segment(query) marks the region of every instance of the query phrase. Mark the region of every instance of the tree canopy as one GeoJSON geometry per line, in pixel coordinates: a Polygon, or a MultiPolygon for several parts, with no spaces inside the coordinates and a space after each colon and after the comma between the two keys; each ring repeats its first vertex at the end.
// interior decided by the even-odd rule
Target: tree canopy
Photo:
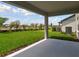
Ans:
{"type": "Polygon", "coordinates": [[[0,17],[0,26],[2,26],[4,22],[8,20],[9,19],[5,18],[0,17]]]}

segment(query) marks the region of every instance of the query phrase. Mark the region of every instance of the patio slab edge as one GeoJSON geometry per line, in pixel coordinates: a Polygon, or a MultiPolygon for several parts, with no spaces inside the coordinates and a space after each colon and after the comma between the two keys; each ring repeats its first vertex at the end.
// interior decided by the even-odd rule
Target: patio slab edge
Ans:
{"type": "Polygon", "coordinates": [[[13,53],[6,56],[4,57],[12,57],[28,49],[42,42],[46,40],[47,39],[43,39],[39,41],[26,47],[13,53]]]}

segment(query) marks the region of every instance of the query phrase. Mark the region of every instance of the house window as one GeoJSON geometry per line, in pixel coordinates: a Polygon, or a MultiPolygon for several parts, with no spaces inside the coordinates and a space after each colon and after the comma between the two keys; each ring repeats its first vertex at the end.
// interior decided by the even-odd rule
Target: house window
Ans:
{"type": "Polygon", "coordinates": [[[65,29],[67,34],[71,34],[72,32],[72,27],[66,27],[65,29]]]}

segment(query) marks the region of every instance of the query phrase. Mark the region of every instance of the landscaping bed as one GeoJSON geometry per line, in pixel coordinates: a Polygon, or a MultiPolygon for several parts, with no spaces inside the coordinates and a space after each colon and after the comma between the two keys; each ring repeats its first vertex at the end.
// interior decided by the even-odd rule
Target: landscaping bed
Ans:
{"type": "Polygon", "coordinates": [[[69,35],[65,33],[52,31],[49,31],[49,38],[59,39],[64,40],[72,41],[76,41],[79,42],[79,40],[76,39],[76,35],[75,34],[69,35]]]}

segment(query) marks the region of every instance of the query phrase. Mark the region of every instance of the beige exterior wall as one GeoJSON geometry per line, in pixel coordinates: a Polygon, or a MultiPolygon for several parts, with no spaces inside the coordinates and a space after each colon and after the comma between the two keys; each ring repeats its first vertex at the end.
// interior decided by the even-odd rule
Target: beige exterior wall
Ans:
{"type": "Polygon", "coordinates": [[[76,20],[74,15],[73,17],[72,17],[67,20],[63,21],[62,26],[61,28],[62,32],[66,32],[66,27],[72,27],[72,32],[76,32],[76,20]]]}

